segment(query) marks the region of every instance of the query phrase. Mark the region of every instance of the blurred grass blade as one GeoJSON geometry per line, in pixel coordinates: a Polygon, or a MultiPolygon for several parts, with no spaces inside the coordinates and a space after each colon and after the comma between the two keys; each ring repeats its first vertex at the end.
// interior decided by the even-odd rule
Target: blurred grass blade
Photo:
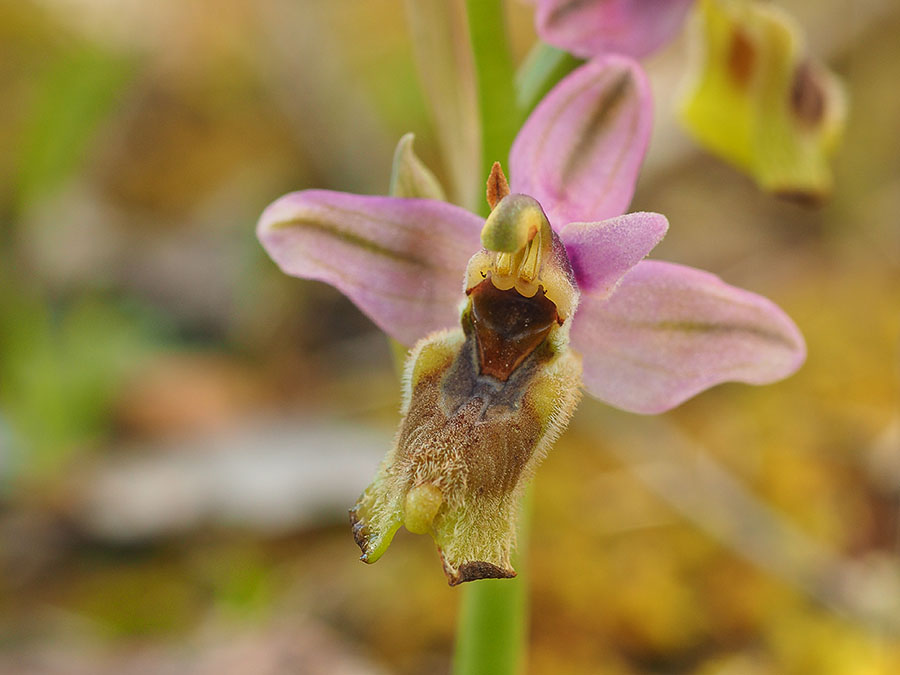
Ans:
{"type": "Polygon", "coordinates": [[[524,119],[554,86],[559,81],[584,61],[566,52],[542,42],[538,41],[531,50],[516,74],[516,100],[520,113],[524,119]]]}
{"type": "Polygon", "coordinates": [[[4,283],[0,292],[0,410],[12,432],[12,472],[31,478],[47,478],[65,471],[76,452],[90,446],[91,441],[106,432],[113,409],[112,401],[123,378],[150,349],[150,338],[131,316],[106,305],[99,299],[86,298],[63,312],[56,313],[31,289],[25,289],[13,283],[4,283]]]}
{"type": "MultiPolygon", "coordinates": [[[[506,27],[503,0],[466,0],[467,17],[474,61],[481,129],[481,170],[479,175],[483,181],[491,172],[494,162],[508,163],[509,151],[523,118],[515,104],[515,72],[506,27]]],[[[483,199],[477,203],[479,212],[486,216],[490,211],[483,199]]]]}
{"type": "Polygon", "coordinates": [[[451,184],[451,200],[458,204],[474,210],[480,202],[484,179],[480,176],[481,156],[481,137],[474,61],[472,56],[464,0],[406,0],[406,6],[417,64],[428,107],[432,116],[451,184]]]}
{"type": "Polygon", "coordinates": [[[16,189],[16,204],[20,210],[57,188],[80,164],[96,130],[118,102],[120,93],[134,72],[133,61],[120,55],[88,47],[63,52],[37,83],[34,102],[22,133],[16,189]]]}

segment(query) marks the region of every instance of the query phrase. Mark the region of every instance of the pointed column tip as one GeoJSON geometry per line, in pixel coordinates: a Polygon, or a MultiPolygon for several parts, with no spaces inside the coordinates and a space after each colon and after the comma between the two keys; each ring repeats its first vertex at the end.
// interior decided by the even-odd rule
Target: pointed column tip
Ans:
{"type": "Polygon", "coordinates": [[[487,183],[487,188],[486,193],[487,199],[492,211],[502,199],[510,193],[509,184],[499,161],[495,161],[492,167],[487,183]]]}

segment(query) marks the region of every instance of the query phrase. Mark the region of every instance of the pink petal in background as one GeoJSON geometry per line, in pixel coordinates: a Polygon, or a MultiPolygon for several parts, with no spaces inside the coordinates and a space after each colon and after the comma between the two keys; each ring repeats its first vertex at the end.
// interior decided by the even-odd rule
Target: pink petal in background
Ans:
{"type": "Polygon", "coordinates": [[[679,31],[693,0],[538,0],[535,19],[537,33],[545,42],[583,58],[588,58],[610,52],[642,57],[660,47],[679,31]]]}

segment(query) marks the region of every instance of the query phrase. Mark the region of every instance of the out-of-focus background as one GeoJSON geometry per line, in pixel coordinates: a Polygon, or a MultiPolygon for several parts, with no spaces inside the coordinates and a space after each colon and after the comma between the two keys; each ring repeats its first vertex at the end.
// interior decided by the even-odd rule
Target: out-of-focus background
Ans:
{"type": "MultiPolygon", "coordinates": [[[[386,192],[394,143],[413,130],[419,155],[446,179],[417,75],[402,0],[23,0],[0,5],[0,673],[20,675],[448,673],[459,590],[447,587],[431,539],[401,533],[378,565],[362,566],[347,523],[347,510],[370,478],[398,423],[399,388],[387,340],[332,288],[282,276],[254,240],[255,219],[268,202],[291,189],[318,187],[376,194],[386,192]]],[[[742,175],[693,147],[674,122],[673,99],[686,58],[683,38],[647,61],[658,99],[657,127],[632,209],[667,213],[672,229],[654,256],[702,267],[775,300],[796,320],[807,338],[810,359],[797,375],[772,387],[719,386],[658,419],[629,415],[586,399],[537,476],[529,568],[532,615],[528,673],[854,674],[900,673],[900,87],[900,7],[893,0],[793,0],[782,3],[807,27],[811,47],[845,79],[852,105],[845,141],[835,161],[836,190],[830,203],[814,211],[762,194],[742,175]]],[[[530,4],[511,2],[510,29],[519,60],[534,40],[530,4]]]]}

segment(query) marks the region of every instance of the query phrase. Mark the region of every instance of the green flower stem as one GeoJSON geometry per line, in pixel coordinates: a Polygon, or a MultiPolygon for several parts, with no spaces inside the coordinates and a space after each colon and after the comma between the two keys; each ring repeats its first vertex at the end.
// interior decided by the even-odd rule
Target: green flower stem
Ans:
{"type": "MultiPolygon", "coordinates": [[[[528,591],[527,546],[532,504],[531,487],[526,490],[521,503],[518,524],[517,548],[512,557],[512,563],[517,572],[516,578],[497,580],[490,579],[467,582],[459,589],[462,594],[454,659],[453,675],[517,675],[522,671],[527,637],[528,611],[528,591]]],[[[397,373],[402,376],[407,349],[394,339],[389,339],[397,373]]]]}
{"type": "Polygon", "coordinates": [[[523,499],[520,510],[517,550],[512,563],[517,571],[517,577],[510,580],[480,580],[463,584],[454,661],[453,675],[517,675],[522,672],[527,638],[528,597],[527,566],[526,555],[531,507],[531,491],[529,487],[523,499]]]}
{"type": "MultiPolygon", "coordinates": [[[[531,497],[527,493],[522,504],[519,526],[517,553],[512,562],[519,575],[513,580],[480,580],[463,584],[453,671],[454,675],[517,675],[522,670],[527,634],[527,566],[525,558],[531,497]]],[[[515,84],[515,70],[506,32],[502,0],[466,0],[467,16],[476,76],[482,143],[482,174],[487,177],[495,160],[507,165],[510,147],[524,119],[522,108],[517,103],[515,84]]],[[[480,211],[486,216],[490,209],[485,200],[480,211]]]]}
{"type": "Polygon", "coordinates": [[[584,62],[566,52],[541,42],[537,42],[529,53],[527,57],[518,70],[516,77],[516,100],[517,106],[523,119],[530,113],[537,104],[551,89],[558,82],[570,72],[584,62]]]}
{"type": "MultiPolygon", "coordinates": [[[[506,31],[502,0],[466,0],[467,17],[475,67],[481,124],[482,148],[482,173],[485,178],[489,175],[492,164],[496,161],[506,164],[512,142],[521,125],[522,118],[515,103],[516,97],[514,83],[515,71],[506,31]]],[[[486,202],[482,202],[482,214],[486,216],[490,210],[486,202]]]]}

